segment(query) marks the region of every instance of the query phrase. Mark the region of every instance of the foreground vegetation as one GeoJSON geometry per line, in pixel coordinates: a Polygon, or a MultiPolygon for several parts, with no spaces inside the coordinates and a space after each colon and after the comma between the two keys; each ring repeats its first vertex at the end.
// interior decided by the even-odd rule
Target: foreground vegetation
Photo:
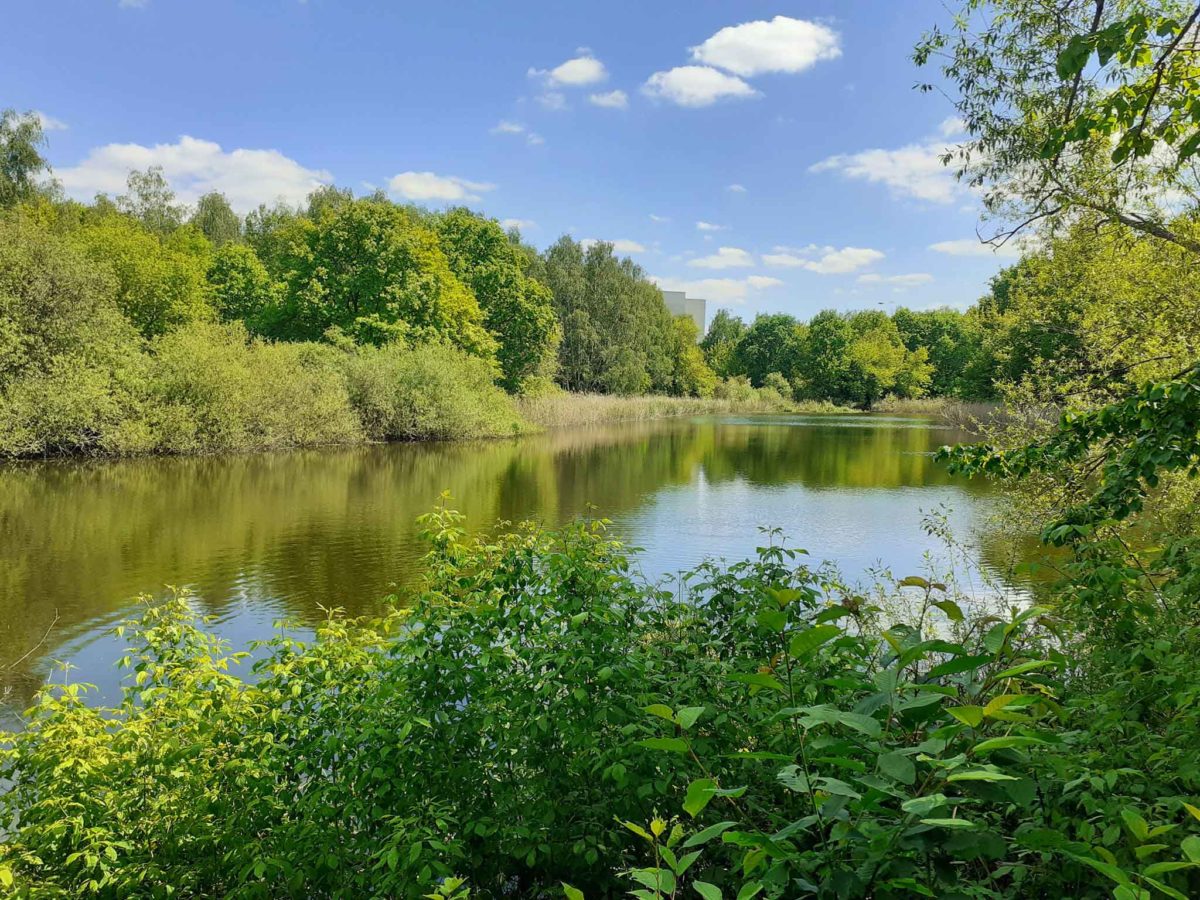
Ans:
{"type": "Polygon", "coordinates": [[[1070,546],[1072,560],[1048,607],[1001,595],[990,603],[928,573],[861,589],[849,586],[768,535],[757,559],[729,566],[704,565],[669,586],[649,586],[630,576],[630,558],[597,521],[550,533],[530,524],[504,535],[468,537],[455,513],[443,508],[423,521],[430,548],[422,586],[382,620],[347,622],[334,613],[309,642],[284,631],[246,658],[205,632],[187,595],[148,605],[141,618],[117,630],[130,640],[124,700],[115,710],[89,707],[83,685],[44,688],[20,732],[4,736],[2,818],[9,839],[0,848],[0,875],[19,895],[325,896],[368,893],[401,896],[638,896],[1021,897],[1192,897],[1200,887],[1200,776],[1193,745],[1200,728],[1194,673],[1200,658],[1199,555],[1193,542],[1131,552],[1121,533],[1158,474],[1195,466],[1197,440],[1172,457],[1153,423],[1192,422],[1200,407],[1196,375],[1071,421],[1048,442],[1014,454],[984,447],[954,451],[956,466],[1021,473],[1061,465],[1097,447],[1111,466],[1100,488],[1046,529],[1046,539],[1070,546]]]}

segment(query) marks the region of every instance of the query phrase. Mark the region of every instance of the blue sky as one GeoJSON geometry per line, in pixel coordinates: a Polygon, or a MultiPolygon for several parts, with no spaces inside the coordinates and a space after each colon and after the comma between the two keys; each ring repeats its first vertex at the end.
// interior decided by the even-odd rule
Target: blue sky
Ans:
{"type": "Polygon", "coordinates": [[[977,246],[978,202],[937,164],[936,154],[956,137],[948,99],[912,89],[923,78],[908,57],[923,29],[946,16],[941,0],[805,0],[798,2],[655,0],[590,4],[560,0],[514,3],[453,0],[426,3],[334,0],[41,0],[8,9],[0,39],[0,106],[38,110],[50,128],[49,160],[69,193],[87,199],[100,189],[118,193],[129,168],[160,164],[184,200],[221,188],[242,211],[260,201],[297,200],[326,180],[364,192],[374,187],[434,207],[460,202],[521,225],[523,236],[541,248],[566,231],[580,239],[612,239],[666,287],[681,288],[743,314],[783,311],[805,318],[822,309],[967,306],[1006,259],[977,246]]]}

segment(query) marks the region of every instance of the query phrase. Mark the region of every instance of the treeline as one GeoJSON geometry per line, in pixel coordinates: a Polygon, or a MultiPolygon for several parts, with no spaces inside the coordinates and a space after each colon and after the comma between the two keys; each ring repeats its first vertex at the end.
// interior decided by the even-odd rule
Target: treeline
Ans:
{"type": "Polygon", "coordinates": [[[725,393],[702,358],[693,321],[669,314],[659,291],[633,262],[615,257],[609,244],[582,245],[565,236],[543,254],[492,220],[460,207],[439,213],[393,203],[380,193],[362,198],[333,187],[316,190],[302,207],[262,206],[241,218],[220,193],[205,194],[192,209],[179,202],[158,169],[131,173],[126,194],[83,204],[62,198],[48,175],[37,117],[8,111],[0,119],[0,451],[4,455],[221,451],[397,439],[468,437],[511,433],[525,426],[511,398],[559,390],[686,396],[745,396],[744,385],[725,393]]]}

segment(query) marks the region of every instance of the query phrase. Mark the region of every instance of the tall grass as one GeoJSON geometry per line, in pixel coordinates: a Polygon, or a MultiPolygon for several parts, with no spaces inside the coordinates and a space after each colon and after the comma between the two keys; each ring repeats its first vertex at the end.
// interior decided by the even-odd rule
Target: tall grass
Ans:
{"type": "Polygon", "coordinates": [[[663,396],[628,396],[559,392],[519,398],[516,405],[520,413],[530,424],[544,428],[563,428],[594,425],[623,421],[638,421],[683,416],[744,413],[751,414],[780,413],[835,413],[849,411],[827,402],[796,403],[785,399],[773,391],[751,388],[749,394],[708,398],[690,398],[663,396]]]}

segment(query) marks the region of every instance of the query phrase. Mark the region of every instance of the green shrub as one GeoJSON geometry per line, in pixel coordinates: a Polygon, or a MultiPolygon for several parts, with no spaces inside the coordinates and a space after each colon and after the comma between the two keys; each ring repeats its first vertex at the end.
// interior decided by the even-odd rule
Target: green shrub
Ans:
{"type": "Polygon", "coordinates": [[[270,343],[250,338],[240,323],[226,325],[198,324],[183,328],[156,340],[148,387],[149,399],[159,436],[158,449],[174,452],[264,450],[361,441],[361,431],[344,385],[335,367],[336,350],[318,345],[270,343]]]}
{"type": "Polygon", "coordinates": [[[282,634],[257,652],[253,678],[229,671],[241,657],[204,632],[187,597],[152,605],[129,629],[128,688],[116,710],[91,709],[78,685],[44,689],[21,731],[1,737],[0,777],[12,785],[0,799],[0,870],[29,896],[157,894],[171,888],[175,896],[422,896],[439,879],[463,874],[480,896],[554,897],[568,881],[588,895],[775,897],[1189,897],[1200,888],[1200,773],[1193,748],[1200,724],[1194,676],[1200,638],[1194,617],[1099,654],[1055,612],[1022,602],[1005,611],[972,613],[980,595],[919,577],[856,591],[770,538],[752,562],[701,566],[668,591],[631,578],[631,560],[597,523],[468,539],[456,514],[443,510],[424,520],[430,552],[424,583],[402,609],[377,622],[348,623],[332,616],[307,643],[282,634]]]}
{"type": "Polygon", "coordinates": [[[471,438],[510,435],[521,431],[523,424],[510,398],[494,383],[495,369],[489,362],[448,345],[427,344],[411,348],[400,342],[379,347],[363,347],[346,354],[342,363],[350,399],[361,420],[364,432],[372,441],[471,438]]]}

